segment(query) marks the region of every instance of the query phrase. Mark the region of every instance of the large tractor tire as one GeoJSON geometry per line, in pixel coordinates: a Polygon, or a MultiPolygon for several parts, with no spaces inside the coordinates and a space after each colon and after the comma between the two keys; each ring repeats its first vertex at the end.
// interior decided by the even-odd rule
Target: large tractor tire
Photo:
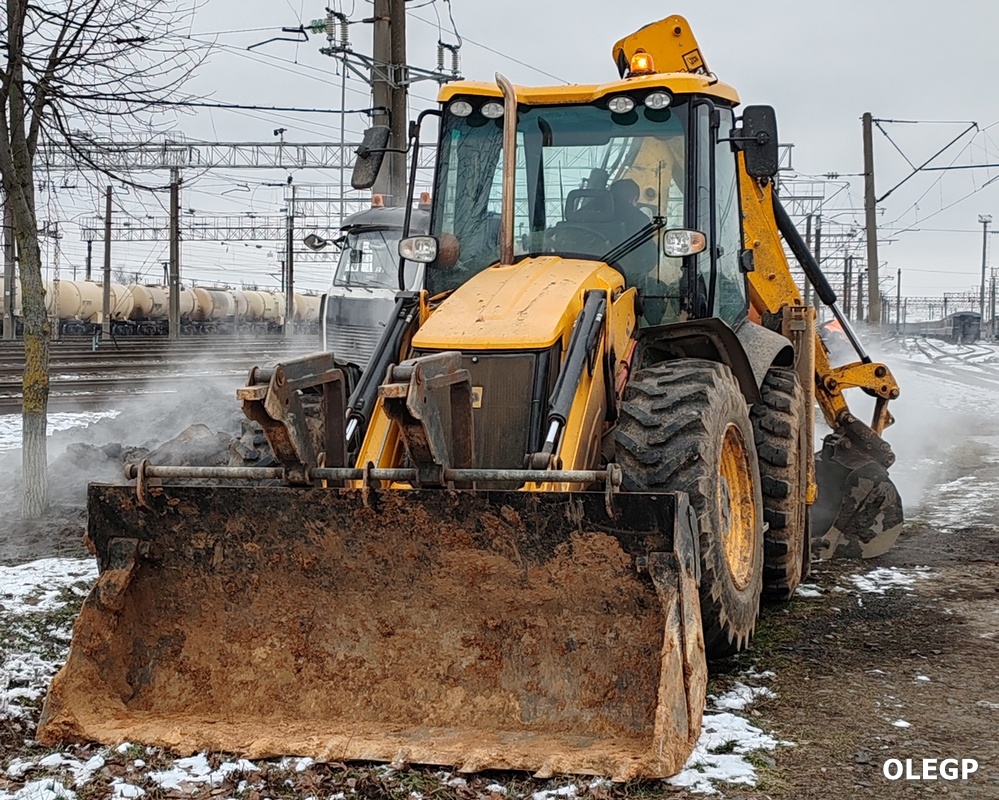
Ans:
{"type": "Polygon", "coordinates": [[[764,594],[775,599],[790,599],[808,568],[807,493],[808,458],[806,433],[803,423],[805,412],[803,391],[796,373],[792,369],[772,368],[767,374],[761,387],[762,401],[754,405],[751,411],[761,478],[765,520],[768,524],[764,546],[764,594]]]}
{"type": "Polygon", "coordinates": [[[758,614],[763,577],[763,519],[761,487],[753,430],[745,400],[728,366],[692,358],[655,365],[637,372],[627,387],[616,432],[616,462],[622,467],[624,488],[631,491],[686,492],[698,519],[701,566],[700,601],[707,655],[712,658],[725,657],[746,647],[752,636],[758,614]]]}

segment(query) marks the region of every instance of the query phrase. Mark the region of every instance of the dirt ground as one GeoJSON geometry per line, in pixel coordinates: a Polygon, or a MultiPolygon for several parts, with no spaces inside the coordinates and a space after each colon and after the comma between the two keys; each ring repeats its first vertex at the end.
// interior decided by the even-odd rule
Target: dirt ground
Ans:
{"type": "Polygon", "coordinates": [[[755,790],[722,790],[727,797],[832,800],[860,797],[888,798],[940,793],[962,798],[999,798],[999,567],[999,529],[976,527],[947,532],[919,526],[908,529],[893,552],[869,562],[836,562],[817,569],[811,581],[828,590],[841,578],[876,567],[928,567],[925,579],[917,580],[911,591],[890,588],[884,595],[826,592],[816,598],[797,598],[785,607],[768,607],[752,651],[738,661],[741,668],[748,662],[777,673],[771,684],[778,697],[760,701],[755,708],[764,727],[797,744],[779,749],[758,765],[762,781],[755,790]],[[881,770],[885,761],[889,759],[973,758],[981,765],[967,781],[888,781],[881,770]],[[895,720],[906,720],[912,727],[893,727],[895,720]]]}
{"type": "MultiPolygon", "coordinates": [[[[981,407],[942,417],[936,405],[923,414],[899,412],[899,465],[893,473],[907,499],[907,524],[901,540],[887,555],[870,561],[840,561],[816,564],[807,589],[788,603],[764,607],[755,641],[748,652],[714,667],[709,691],[718,694],[744,678],[747,671],[775,673],[766,683],[775,696],[761,698],[743,715],[768,734],[792,744],[748,755],[757,772],[757,786],[717,783],[715,797],[748,800],[843,800],[949,795],[958,798],[999,798],[999,422],[994,413],[996,393],[988,393],[981,407]],[[966,780],[887,780],[882,769],[887,759],[910,760],[917,775],[925,759],[975,759],[980,767],[966,780]],[[937,438],[922,436],[933,447],[917,453],[913,445],[932,424],[937,438]],[[893,576],[906,585],[891,586],[893,576]]],[[[140,781],[151,797],[214,796],[263,800],[267,797],[474,798],[517,796],[551,800],[561,797],[693,798],[702,796],[661,782],[618,785],[582,781],[535,781],[523,774],[494,772],[460,779],[436,769],[389,770],[369,765],[314,764],[303,770],[285,764],[272,766],[254,780],[174,793],[140,781]]],[[[79,515],[39,530],[0,525],[0,563],[54,555],[84,556],[79,537],[83,518],[79,515]]],[[[15,757],[38,759],[45,753],[24,740],[24,733],[0,729],[0,799],[5,800],[21,785],[2,774],[15,757]]],[[[130,754],[108,754],[108,780],[127,773],[130,754]]],[[[107,783],[80,793],[80,799],[113,796],[107,783]]],[[[138,751],[145,762],[168,764],[162,754],[138,751]]],[[[993,372],[969,374],[968,381],[997,380],[993,372]]],[[[71,751],[83,761],[98,750],[92,746],[71,751]]]]}
{"type": "MultiPolygon", "coordinates": [[[[843,561],[818,565],[810,581],[821,594],[765,608],[752,650],[716,667],[711,686],[716,691],[725,688],[749,668],[777,673],[769,683],[777,697],[761,699],[749,713],[753,724],[794,745],[750,755],[760,780],[756,788],[718,784],[720,798],[792,800],[850,800],[857,797],[887,798],[942,794],[963,798],[999,798],[999,534],[995,527],[973,527],[946,532],[915,524],[888,555],[869,562],[843,561]],[[888,781],[881,769],[889,759],[974,758],[981,767],[966,781],[888,781]],[[876,568],[926,568],[910,587],[887,588],[883,594],[846,591],[854,575],[866,575],[876,568]],[[895,720],[905,720],[911,727],[894,727],[895,720]]],[[[516,774],[494,773],[470,779],[466,785],[450,785],[434,771],[414,770],[388,778],[371,769],[354,770],[335,765],[314,766],[274,794],[242,795],[254,800],[267,796],[305,797],[321,786],[332,790],[362,783],[367,797],[408,796],[408,785],[426,797],[494,797],[483,788],[498,783],[529,795],[550,785],[516,774]]],[[[660,783],[589,789],[582,783],[579,797],[701,797],[660,783]]],[[[0,761],[23,754],[18,737],[6,738],[0,761]]]]}

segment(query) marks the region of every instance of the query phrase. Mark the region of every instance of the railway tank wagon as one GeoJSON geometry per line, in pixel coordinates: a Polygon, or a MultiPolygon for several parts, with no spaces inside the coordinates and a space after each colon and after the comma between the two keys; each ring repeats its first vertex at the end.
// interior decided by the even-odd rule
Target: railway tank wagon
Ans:
{"type": "MultiPolygon", "coordinates": [[[[285,296],[283,292],[253,289],[239,290],[215,286],[182,287],[179,298],[181,330],[182,335],[273,335],[285,332],[285,296]]],[[[110,328],[113,336],[163,336],[169,333],[169,288],[163,285],[134,283],[127,285],[112,283],[110,287],[110,328]]],[[[46,311],[50,319],[59,323],[52,328],[58,337],[93,336],[102,330],[103,284],[91,281],[58,280],[46,282],[46,311]]],[[[306,335],[319,333],[320,295],[295,292],[291,323],[293,333],[306,335]]],[[[19,280],[14,287],[14,313],[17,335],[23,334],[21,291],[19,280]]]]}

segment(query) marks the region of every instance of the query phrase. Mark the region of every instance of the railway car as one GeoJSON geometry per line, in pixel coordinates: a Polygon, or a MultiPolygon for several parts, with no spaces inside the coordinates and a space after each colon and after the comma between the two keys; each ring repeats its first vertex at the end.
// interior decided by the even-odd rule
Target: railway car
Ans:
{"type": "MultiPolygon", "coordinates": [[[[181,334],[188,335],[278,334],[286,331],[285,296],[281,291],[261,290],[241,290],[212,286],[181,287],[179,299],[181,334]]],[[[169,334],[169,288],[163,285],[123,284],[112,283],[110,287],[110,328],[113,336],[162,336],[169,334]]],[[[103,285],[92,281],[59,280],[46,282],[46,311],[50,318],[58,323],[53,329],[58,337],[93,336],[102,331],[103,285]]],[[[290,323],[294,333],[318,335],[321,297],[315,294],[295,293],[290,323]]],[[[23,334],[20,285],[18,281],[14,294],[14,311],[17,335],[23,334]]]]}
{"type": "Polygon", "coordinates": [[[978,341],[981,337],[982,327],[980,313],[971,311],[959,311],[951,314],[941,319],[926,321],[904,323],[903,332],[908,335],[919,335],[940,339],[957,344],[969,344],[978,341]]]}

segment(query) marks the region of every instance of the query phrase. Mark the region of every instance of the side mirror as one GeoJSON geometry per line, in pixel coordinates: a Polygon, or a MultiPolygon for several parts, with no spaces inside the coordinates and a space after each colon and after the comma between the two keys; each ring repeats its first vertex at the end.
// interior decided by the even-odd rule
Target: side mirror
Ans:
{"type": "Polygon", "coordinates": [[[362,142],[356,152],[356,157],[351,180],[351,184],[354,189],[360,190],[369,189],[374,185],[384,159],[385,151],[388,147],[391,131],[388,126],[375,126],[368,129],[364,132],[362,142]]]}
{"type": "Polygon", "coordinates": [[[320,251],[326,247],[329,243],[328,241],[314,233],[309,233],[303,240],[304,244],[313,251],[320,251]]]}
{"type": "Polygon", "coordinates": [[[779,166],[779,154],[776,115],[774,109],[769,106],[747,106],[742,113],[742,130],[739,137],[745,156],[746,172],[753,178],[772,178],[777,174],[779,166]]]}

